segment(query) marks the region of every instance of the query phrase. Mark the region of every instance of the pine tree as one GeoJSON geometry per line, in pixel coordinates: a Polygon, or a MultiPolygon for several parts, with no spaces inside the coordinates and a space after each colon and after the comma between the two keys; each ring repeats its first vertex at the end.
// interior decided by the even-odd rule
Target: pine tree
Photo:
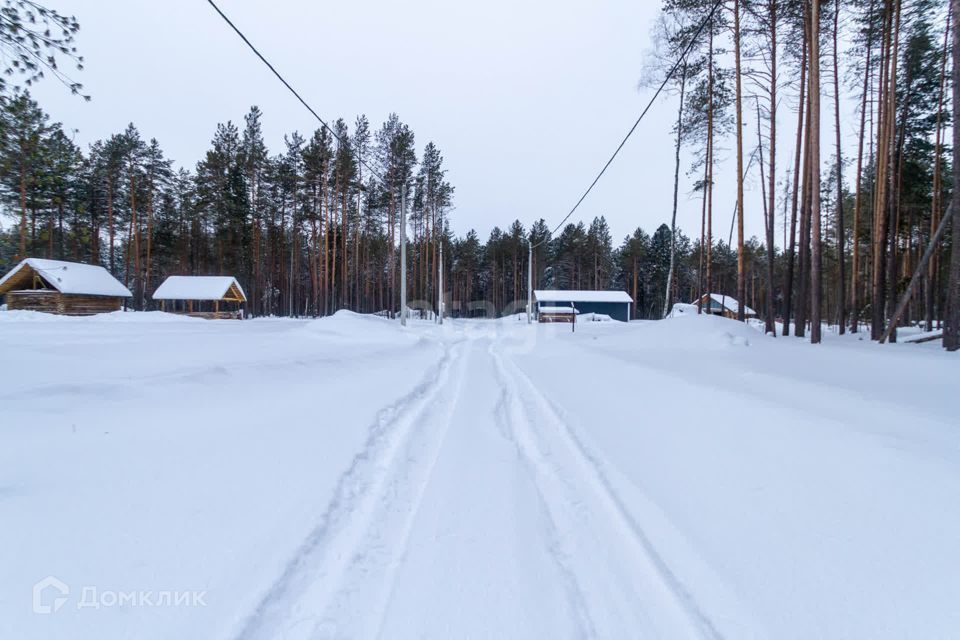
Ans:
{"type": "Polygon", "coordinates": [[[17,95],[3,106],[3,116],[2,159],[0,163],[0,183],[3,198],[9,208],[20,212],[18,259],[25,259],[32,250],[36,224],[37,199],[45,161],[44,154],[44,140],[50,129],[47,116],[27,93],[17,95]],[[28,212],[30,217],[28,234],[28,212]]]}
{"type": "MultiPolygon", "coordinates": [[[[24,78],[24,83],[28,88],[49,73],[75,94],[80,96],[83,86],[64,73],[59,58],[65,58],[79,70],[83,70],[83,60],[74,44],[80,25],[75,17],[65,15],[31,0],[4,0],[0,6],[0,50],[3,60],[3,72],[0,76],[0,94],[7,94],[11,88],[6,78],[18,76],[24,78]]],[[[14,85],[13,89],[17,91],[21,87],[14,85]]],[[[83,96],[88,101],[90,96],[83,96]]]]}

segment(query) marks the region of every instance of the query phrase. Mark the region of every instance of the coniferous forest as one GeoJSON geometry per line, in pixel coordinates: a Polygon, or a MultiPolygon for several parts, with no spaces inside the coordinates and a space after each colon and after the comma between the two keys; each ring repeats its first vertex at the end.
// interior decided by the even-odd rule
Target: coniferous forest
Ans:
{"type": "MultiPolygon", "coordinates": [[[[947,320],[947,343],[959,308],[960,256],[951,261],[955,223],[940,224],[952,214],[957,68],[960,44],[943,0],[811,0],[665,0],[655,35],[656,49],[644,73],[667,81],[675,116],[675,195],[693,193],[701,210],[701,228],[682,233],[668,210],[661,226],[614,240],[604,219],[567,224],[551,235],[551,220],[505,221],[486,237],[455,234],[455,185],[448,179],[440,144],[418,144],[413,131],[395,114],[382,123],[342,118],[311,133],[289,132],[281,149],[267,149],[260,128],[265,115],[255,106],[240,120],[212,125],[209,149],[193,168],[181,168],[165,156],[160,142],[131,123],[109,138],[80,149],[30,96],[29,86],[46,69],[82,97],[82,87],[48,65],[12,56],[5,83],[0,108],[0,190],[5,214],[0,232],[0,271],[26,255],[101,263],[132,290],[132,309],[152,309],[150,293],[170,274],[232,274],[245,286],[251,315],[326,315],[339,309],[392,313],[398,310],[400,193],[407,189],[408,297],[413,306],[435,308],[439,250],[443,246],[447,311],[453,315],[480,316],[516,311],[526,298],[527,241],[538,245],[532,256],[535,288],[622,288],[634,297],[637,318],[660,318],[674,304],[710,291],[732,295],[758,311],[771,332],[783,320],[782,332],[819,338],[823,324],[880,338],[894,325],[918,322],[933,330],[947,320]],[[737,182],[738,201],[731,228],[729,204],[714,202],[715,170],[737,182]],[[746,219],[764,220],[763,238],[745,238],[746,219]],[[842,139],[851,129],[847,104],[856,102],[856,140],[842,139]],[[760,200],[743,197],[746,181],[762,190],[760,200]]],[[[51,42],[22,38],[31,28],[21,2],[7,2],[3,47],[45,53],[51,42]]],[[[44,9],[37,24],[55,26],[52,56],[83,62],[71,45],[77,21],[44,9]]]]}
{"type": "MultiPolygon", "coordinates": [[[[398,310],[400,185],[408,185],[408,298],[412,305],[435,307],[439,244],[443,242],[450,313],[477,317],[514,310],[526,300],[527,237],[550,240],[534,252],[536,286],[579,289],[621,287],[637,295],[641,317],[660,317],[670,255],[670,229],[664,225],[650,235],[639,228],[616,249],[604,218],[568,225],[552,239],[543,219],[527,227],[519,220],[481,240],[473,230],[458,238],[448,229],[456,191],[447,179],[440,150],[432,141],[418,155],[413,131],[394,114],[376,130],[363,115],[349,126],[343,118],[333,123],[337,138],[321,128],[306,137],[294,131],[285,138],[286,148],[277,155],[266,148],[261,132],[262,112],[253,106],[239,126],[230,121],[217,125],[205,157],[192,171],[175,168],[156,139],[148,139],[133,125],[84,151],[71,142],[60,123],[53,123],[27,93],[10,97],[2,107],[4,130],[2,196],[9,219],[0,238],[0,271],[11,267],[20,256],[46,257],[102,264],[132,290],[132,309],[153,309],[150,293],[170,274],[233,274],[247,290],[249,313],[256,315],[326,315],[338,309],[374,312],[398,310]],[[362,158],[395,187],[391,188],[363,174],[362,158]]],[[[675,284],[684,300],[695,293],[695,250],[681,233],[677,247],[688,263],[678,270],[675,284]]],[[[735,284],[735,254],[721,241],[714,249],[717,277],[735,284]]]]}

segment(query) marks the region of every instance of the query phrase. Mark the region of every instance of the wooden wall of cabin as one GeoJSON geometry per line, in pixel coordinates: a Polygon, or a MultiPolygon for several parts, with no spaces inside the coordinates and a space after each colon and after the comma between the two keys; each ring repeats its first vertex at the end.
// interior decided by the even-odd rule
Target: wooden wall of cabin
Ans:
{"type": "Polygon", "coordinates": [[[11,291],[6,294],[7,310],[23,310],[38,311],[50,313],[59,313],[61,293],[50,290],[25,290],[21,291],[11,291]]]}
{"type": "Polygon", "coordinates": [[[9,310],[28,310],[65,315],[83,316],[116,311],[120,309],[122,301],[119,297],[62,294],[55,291],[41,290],[32,291],[11,291],[6,294],[7,306],[9,310]]]}

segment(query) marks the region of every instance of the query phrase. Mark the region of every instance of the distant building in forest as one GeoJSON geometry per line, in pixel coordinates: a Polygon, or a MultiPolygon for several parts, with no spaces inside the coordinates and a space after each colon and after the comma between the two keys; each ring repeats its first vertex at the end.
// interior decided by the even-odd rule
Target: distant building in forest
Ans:
{"type": "Polygon", "coordinates": [[[124,298],[133,296],[130,291],[101,266],[47,259],[29,258],[22,261],[0,280],[0,295],[4,295],[8,310],[28,310],[65,315],[89,315],[120,310],[124,298]]]}
{"type": "Polygon", "coordinates": [[[160,301],[162,310],[170,312],[211,319],[240,319],[244,316],[242,306],[246,301],[246,297],[236,278],[229,276],[169,276],[152,295],[154,300],[160,301]]]}
{"type": "Polygon", "coordinates": [[[606,315],[613,319],[625,322],[629,321],[633,300],[625,291],[557,290],[536,290],[534,294],[538,316],[544,308],[556,309],[561,307],[574,308],[577,314],[585,314],[589,313],[606,315]]]}
{"type": "MultiPolygon", "coordinates": [[[[705,294],[698,300],[692,302],[693,305],[702,304],[702,312],[722,316],[733,319],[737,318],[739,307],[739,301],[733,297],[715,293],[705,294]]],[[[756,312],[746,305],[744,308],[745,317],[749,318],[757,316],[756,312]]]]}

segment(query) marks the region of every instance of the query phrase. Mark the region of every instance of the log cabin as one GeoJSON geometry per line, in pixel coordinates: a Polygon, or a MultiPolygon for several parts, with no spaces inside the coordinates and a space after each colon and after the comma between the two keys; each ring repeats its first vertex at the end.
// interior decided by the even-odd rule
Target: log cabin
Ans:
{"type": "Polygon", "coordinates": [[[169,276],[153,294],[153,299],[160,302],[163,311],[210,319],[243,319],[243,305],[246,301],[245,295],[237,280],[231,276],[169,276]]]}
{"type": "Polygon", "coordinates": [[[0,295],[4,296],[8,310],[28,310],[63,315],[83,316],[120,310],[124,298],[133,296],[130,291],[101,266],[47,259],[29,258],[22,261],[0,280],[0,295]]]}

